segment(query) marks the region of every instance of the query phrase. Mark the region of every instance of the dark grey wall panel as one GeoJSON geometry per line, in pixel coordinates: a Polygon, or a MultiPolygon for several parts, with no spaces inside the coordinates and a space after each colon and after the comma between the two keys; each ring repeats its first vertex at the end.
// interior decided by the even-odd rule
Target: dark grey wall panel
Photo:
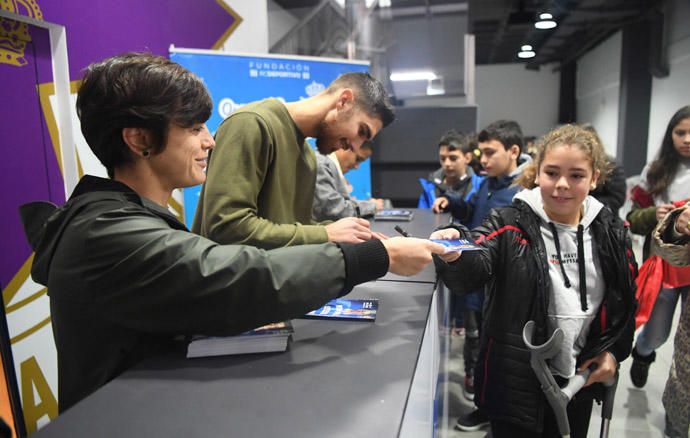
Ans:
{"type": "Polygon", "coordinates": [[[467,133],[476,131],[477,107],[431,108],[396,108],[396,120],[376,137],[375,141],[376,147],[372,159],[372,163],[394,163],[437,162],[437,142],[448,129],[455,129],[467,133]]]}
{"type": "Polygon", "coordinates": [[[477,108],[473,106],[458,107],[397,108],[396,121],[380,133],[375,140],[375,148],[371,163],[372,173],[372,190],[374,196],[392,199],[397,206],[409,206],[416,205],[416,201],[421,191],[421,187],[417,181],[419,177],[426,177],[429,172],[438,168],[438,141],[444,133],[450,129],[470,133],[476,131],[477,117],[477,108]]]}
{"type": "Polygon", "coordinates": [[[617,161],[622,164],[628,176],[639,174],[647,161],[647,149],[652,83],[652,77],[649,66],[643,61],[649,59],[649,21],[641,21],[626,25],[623,29],[622,40],[621,73],[617,157],[617,161]]]}

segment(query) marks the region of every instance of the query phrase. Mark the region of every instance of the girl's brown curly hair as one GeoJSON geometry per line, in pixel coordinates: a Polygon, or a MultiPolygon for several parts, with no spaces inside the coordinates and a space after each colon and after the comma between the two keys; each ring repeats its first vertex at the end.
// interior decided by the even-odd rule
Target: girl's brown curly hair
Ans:
{"type": "Polygon", "coordinates": [[[554,149],[561,146],[573,146],[577,147],[585,153],[589,158],[592,165],[593,172],[599,170],[600,174],[597,184],[600,184],[604,182],[611,168],[608,158],[600,141],[597,136],[582,126],[571,124],[567,124],[551,131],[538,140],[537,145],[537,152],[532,163],[526,167],[516,183],[528,189],[536,187],[536,178],[538,171],[547,151],[554,149]]]}

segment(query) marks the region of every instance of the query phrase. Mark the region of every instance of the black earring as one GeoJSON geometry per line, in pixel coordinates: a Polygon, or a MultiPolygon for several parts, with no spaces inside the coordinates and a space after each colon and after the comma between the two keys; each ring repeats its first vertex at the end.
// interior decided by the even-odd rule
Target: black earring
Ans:
{"type": "Polygon", "coordinates": [[[148,157],[150,153],[149,150],[144,150],[142,153],[142,154],[144,157],[148,157]]]}

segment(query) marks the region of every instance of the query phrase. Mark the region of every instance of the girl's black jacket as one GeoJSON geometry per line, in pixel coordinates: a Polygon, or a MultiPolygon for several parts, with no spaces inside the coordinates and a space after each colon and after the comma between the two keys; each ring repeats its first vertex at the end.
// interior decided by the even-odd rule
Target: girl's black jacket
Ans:
{"type": "MultiPolygon", "coordinates": [[[[455,226],[467,238],[472,238],[482,249],[478,251],[467,251],[455,262],[448,264],[439,259],[435,260],[438,273],[445,284],[453,293],[463,293],[484,287],[486,296],[480,355],[475,375],[475,403],[494,421],[507,421],[538,432],[542,431],[544,410],[549,408],[536,377],[529,364],[529,353],[522,339],[522,331],[526,321],[535,320],[537,328],[533,343],[540,344],[548,340],[547,313],[549,302],[550,280],[545,249],[539,226],[540,218],[522,200],[515,200],[511,206],[492,210],[482,224],[470,233],[463,226],[455,226]]],[[[630,354],[634,331],[636,263],[632,251],[627,228],[608,208],[603,208],[592,224],[593,240],[604,271],[606,288],[604,300],[592,325],[587,342],[578,358],[578,364],[607,350],[613,354],[619,363],[630,354]]]]}

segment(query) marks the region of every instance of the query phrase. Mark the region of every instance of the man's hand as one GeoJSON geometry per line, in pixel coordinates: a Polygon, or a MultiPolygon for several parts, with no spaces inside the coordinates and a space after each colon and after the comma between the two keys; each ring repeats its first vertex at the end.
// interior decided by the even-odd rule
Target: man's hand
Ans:
{"type": "Polygon", "coordinates": [[[656,217],[657,221],[659,221],[669,212],[675,208],[672,204],[662,204],[656,207],[656,217]]]}
{"type": "Polygon", "coordinates": [[[388,252],[389,260],[389,272],[400,275],[409,276],[416,274],[432,261],[432,254],[443,254],[445,248],[442,245],[434,243],[424,239],[401,237],[394,237],[381,241],[388,252]]]}
{"type": "Polygon", "coordinates": [[[360,218],[347,217],[325,226],[328,236],[328,240],[332,242],[351,243],[358,243],[372,239],[372,233],[370,229],[370,225],[368,221],[360,218]]]}
{"type": "Polygon", "coordinates": [[[617,370],[617,362],[614,356],[608,351],[604,351],[597,356],[586,361],[579,367],[580,371],[587,369],[593,364],[596,364],[596,366],[589,376],[585,386],[588,386],[594,383],[607,381],[614,377],[617,370]]]}
{"type": "MultiPolygon", "coordinates": [[[[444,240],[460,239],[460,233],[457,229],[451,228],[447,228],[445,229],[437,230],[430,235],[429,239],[444,240]]],[[[446,253],[439,255],[441,259],[447,263],[450,263],[458,259],[462,253],[461,251],[454,251],[446,253]]]]}
{"type": "Polygon", "coordinates": [[[676,218],[675,227],[676,231],[680,234],[686,235],[690,235],[690,207],[686,207],[684,211],[676,218]]]}
{"type": "Polygon", "coordinates": [[[449,200],[445,197],[437,197],[432,206],[432,211],[435,213],[442,213],[445,209],[447,207],[449,200]]]}

